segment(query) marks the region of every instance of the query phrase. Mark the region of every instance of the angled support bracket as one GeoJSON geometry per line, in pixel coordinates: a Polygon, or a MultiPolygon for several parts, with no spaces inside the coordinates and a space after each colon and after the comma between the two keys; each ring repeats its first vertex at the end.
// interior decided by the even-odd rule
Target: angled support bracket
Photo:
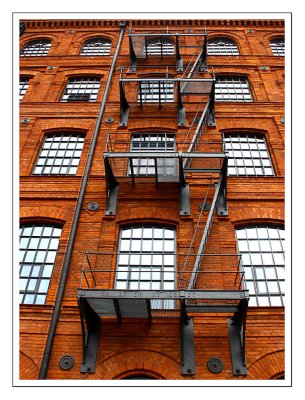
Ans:
{"type": "Polygon", "coordinates": [[[126,126],[128,125],[129,109],[130,108],[128,102],[127,102],[123,86],[123,83],[120,79],[119,83],[120,97],[120,126],[126,126]]]}
{"type": "Polygon", "coordinates": [[[247,376],[247,371],[245,353],[245,340],[246,320],[248,304],[248,298],[241,300],[238,306],[239,311],[235,313],[233,317],[228,320],[228,331],[230,343],[232,370],[233,375],[238,376],[247,376]]]}
{"type": "Polygon", "coordinates": [[[115,215],[118,195],[119,185],[113,173],[108,156],[104,156],[104,160],[106,177],[107,192],[106,205],[107,203],[106,211],[106,215],[115,215]]]}
{"type": "Polygon", "coordinates": [[[214,127],[216,126],[215,113],[215,80],[212,85],[210,96],[209,106],[207,112],[207,126],[210,127],[214,127]]]}
{"type": "Polygon", "coordinates": [[[204,40],[202,50],[201,58],[201,62],[199,66],[199,71],[202,72],[207,72],[207,34],[205,29],[204,40]]]}
{"type": "Polygon", "coordinates": [[[132,38],[130,34],[129,37],[129,45],[130,63],[130,70],[134,72],[136,71],[137,63],[137,59],[136,55],[134,51],[132,40],[132,38]]]}
{"type": "Polygon", "coordinates": [[[190,200],[189,185],[185,180],[183,168],[183,163],[181,155],[179,158],[179,187],[180,197],[179,195],[180,201],[180,215],[182,216],[186,216],[190,215],[190,200]]]}
{"type": "Polygon", "coordinates": [[[227,171],[228,159],[226,156],[223,160],[222,170],[221,175],[221,182],[218,196],[216,205],[217,207],[217,212],[218,216],[228,216],[227,199],[227,171]]]}
{"type": "Polygon", "coordinates": [[[100,330],[100,319],[96,313],[92,309],[88,303],[86,299],[79,298],[78,302],[80,313],[82,330],[83,346],[83,355],[81,368],[80,373],[93,373],[95,372],[98,347],[99,334],[100,330]],[[86,321],[86,325],[87,329],[85,331],[85,326],[84,321],[86,321]]]}
{"type": "Polygon", "coordinates": [[[195,359],[194,336],[194,328],[193,319],[188,316],[185,310],[185,300],[182,300],[181,303],[180,329],[181,339],[181,361],[180,359],[181,366],[181,370],[180,368],[181,375],[195,375],[196,371],[195,359]]]}
{"type": "Polygon", "coordinates": [[[178,126],[185,126],[186,122],[186,114],[185,107],[183,106],[181,93],[180,80],[177,80],[177,104],[178,122],[178,126]]]}
{"type": "Polygon", "coordinates": [[[183,72],[183,60],[180,54],[179,43],[179,37],[177,33],[176,38],[176,71],[179,72],[183,72]]]}

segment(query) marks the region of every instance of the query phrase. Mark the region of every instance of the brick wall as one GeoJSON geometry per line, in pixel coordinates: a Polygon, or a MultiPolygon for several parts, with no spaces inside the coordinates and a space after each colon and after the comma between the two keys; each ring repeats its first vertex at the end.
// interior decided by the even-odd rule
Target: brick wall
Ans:
{"type": "MultiPolygon", "coordinates": [[[[199,214],[198,206],[205,196],[209,181],[194,174],[189,177],[191,200],[191,215],[186,217],[179,216],[179,194],[177,184],[156,184],[144,180],[133,187],[127,178],[120,183],[116,216],[106,217],[106,184],[103,157],[108,133],[112,133],[113,141],[128,140],[131,133],[147,131],[176,132],[178,142],[183,140],[198,109],[199,99],[185,98],[187,122],[185,127],[177,127],[177,116],[175,104],[159,109],[157,105],[145,106],[140,111],[136,104],[131,107],[128,128],[119,127],[119,67],[129,65],[128,33],[125,33],[112,81],[83,203],[60,316],[56,332],[47,379],[120,379],[132,374],[146,374],[152,378],[163,379],[209,380],[214,379],[275,379],[284,372],[284,310],[280,307],[250,308],[247,321],[247,377],[232,377],[227,325],[228,315],[199,315],[195,317],[195,348],[197,372],[193,377],[180,376],[180,330],[178,318],[154,318],[151,326],[145,321],[126,320],[119,326],[114,320],[102,322],[98,351],[96,372],[92,374],[81,374],[82,350],[82,336],[77,300],[77,292],[80,282],[84,251],[117,252],[120,227],[130,224],[154,224],[169,225],[176,228],[177,252],[186,253],[193,235],[199,214]],[[207,369],[207,362],[212,356],[223,360],[224,368],[220,374],[214,374],[207,369]],[[59,366],[59,360],[66,354],[73,355],[75,362],[72,369],[64,371],[59,366]],[[96,212],[88,211],[87,204],[93,200],[100,206],[96,212]],[[115,118],[112,124],[105,123],[108,116],[115,118]]],[[[30,123],[20,125],[20,221],[55,221],[64,225],[46,305],[20,305],[20,379],[37,379],[43,354],[76,204],[100,105],[119,33],[118,25],[112,21],[25,21],[26,30],[20,39],[20,47],[30,40],[40,37],[52,39],[52,46],[47,57],[28,57],[20,59],[20,73],[31,77],[29,87],[20,105],[20,121],[29,117],[30,123]],[[76,176],[31,176],[32,170],[46,133],[75,129],[85,133],[85,144],[76,176]],[[68,77],[83,74],[101,76],[101,86],[96,103],[60,103],[68,77]],[[105,36],[113,41],[110,57],[79,57],[79,50],[84,40],[97,35],[105,36]]],[[[206,253],[236,254],[235,228],[250,223],[270,223],[282,225],[284,220],[284,126],[281,120],[284,115],[284,57],[273,57],[269,45],[270,38],[283,35],[283,23],[279,21],[166,21],[130,21],[135,32],[158,32],[167,28],[183,33],[188,29],[200,33],[205,25],[210,38],[222,35],[233,38],[238,44],[240,56],[232,57],[212,56],[208,58],[209,65],[213,65],[215,74],[242,74],[248,77],[254,99],[253,103],[216,103],[216,126],[205,133],[210,140],[221,140],[221,133],[242,131],[262,133],[266,139],[276,176],[272,178],[228,178],[228,217],[215,217],[206,253]]],[[[206,260],[207,268],[223,267],[224,259],[206,260]]],[[[190,59],[186,48],[181,48],[185,66],[190,59]]],[[[141,76],[140,67],[137,73],[131,73],[129,77],[141,76]]],[[[115,254],[109,264],[115,269],[115,254]]],[[[207,218],[207,213],[203,213],[203,224],[207,218]]],[[[127,96],[136,96],[131,89],[127,96]]],[[[195,249],[199,242],[199,236],[195,242],[195,249]]],[[[176,75],[174,67],[169,72],[176,75]]],[[[109,289],[114,284],[109,279],[109,289]]]]}

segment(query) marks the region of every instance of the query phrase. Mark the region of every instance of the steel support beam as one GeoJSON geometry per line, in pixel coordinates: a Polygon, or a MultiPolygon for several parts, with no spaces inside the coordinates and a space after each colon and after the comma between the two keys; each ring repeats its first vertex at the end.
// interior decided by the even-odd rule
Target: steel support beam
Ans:
{"type": "Polygon", "coordinates": [[[115,215],[116,211],[117,202],[119,186],[117,181],[112,171],[112,170],[108,157],[104,157],[105,170],[106,178],[106,183],[107,187],[106,196],[107,196],[106,201],[107,206],[106,211],[106,215],[115,215]]]}
{"type": "Polygon", "coordinates": [[[207,115],[207,126],[210,127],[214,127],[216,126],[215,113],[215,81],[214,79],[212,86],[211,92],[210,93],[210,97],[207,115]]]}
{"type": "Polygon", "coordinates": [[[206,72],[207,70],[207,34],[205,31],[204,39],[201,56],[201,62],[199,67],[199,71],[202,72],[206,72]]]}
{"type": "Polygon", "coordinates": [[[244,299],[248,299],[248,290],[202,290],[198,289],[182,290],[121,290],[113,289],[109,290],[97,289],[78,289],[78,296],[90,299],[101,299],[106,298],[113,299],[117,298],[118,299],[122,298],[129,299],[154,299],[189,300],[234,300],[239,301],[244,299]]]}
{"type": "Polygon", "coordinates": [[[248,304],[248,299],[244,299],[240,301],[238,307],[239,311],[235,313],[233,317],[228,320],[228,331],[230,343],[231,360],[232,366],[232,371],[233,375],[238,376],[247,376],[247,371],[245,353],[245,336],[246,320],[248,304]]]}
{"type": "Polygon", "coordinates": [[[83,356],[81,368],[80,373],[95,373],[98,344],[100,329],[100,319],[96,313],[92,309],[85,298],[79,298],[78,301],[80,313],[82,329],[83,343],[83,356]],[[85,332],[84,321],[86,321],[87,328],[85,332]]]}
{"type": "Polygon", "coordinates": [[[128,125],[129,109],[130,108],[126,98],[123,86],[123,84],[122,80],[119,80],[120,100],[120,126],[126,126],[128,125]]]}
{"type": "Polygon", "coordinates": [[[182,216],[186,216],[190,215],[190,199],[189,184],[186,183],[184,175],[182,157],[179,157],[179,195],[180,215],[182,216]]]}
{"type": "Polygon", "coordinates": [[[180,358],[181,368],[181,375],[195,375],[196,373],[195,357],[194,336],[194,325],[193,318],[188,316],[185,310],[185,302],[183,299],[181,302],[180,331],[180,336],[181,354],[180,358]]]}
{"type": "Polygon", "coordinates": [[[136,55],[134,51],[132,40],[132,36],[130,34],[129,37],[129,45],[130,63],[130,70],[134,72],[136,71],[137,63],[137,59],[136,55]]]}
{"type": "Polygon", "coordinates": [[[184,105],[183,107],[181,92],[180,84],[180,80],[177,80],[177,114],[178,126],[185,126],[186,122],[186,111],[184,105]]]}
{"type": "Polygon", "coordinates": [[[218,195],[217,200],[217,205],[216,203],[218,216],[228,216],[227,199],[227,172],[228,158],[226,157],[223,161],[222,169],[222,173],[221,177],[222,177],[218,195]]]}
{"type": "Polygon", "coordinates": [[[179,43],[179,36],[180,35],[176,34],[176,71],[179,72],[183,72],[183,60],[180,54],[179,43]]]}

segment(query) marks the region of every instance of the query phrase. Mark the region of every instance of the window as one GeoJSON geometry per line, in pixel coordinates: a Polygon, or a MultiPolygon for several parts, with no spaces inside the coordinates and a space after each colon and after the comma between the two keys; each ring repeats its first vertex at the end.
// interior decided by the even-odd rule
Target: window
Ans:
{"type": "Polygon", "coordinates": [[[216,79],[215,90],[215,101],[230,101],[247,102],[251,102],[252,98],[248,82],[246,78],[238,77],[220,77],[216,79]]]}
{"type": "Polygon", "coordinates": [[[148,55],[173,55],[175,52],[174,43],[170,40],[166,38],[161,36],[160,38],[154,38],[147,40],[145,48],[145,53],[148,55]]]}
{"type": "Polygon", "coordinates": [[[20,55],[23,57],[26,56],[47,56],[52,43],[47,39],[40,39],[38,40],[34,40],[27,43],[24,47],[20,55]]]}
{"type": "Polygon", "coordinates": [[[48,134],[45,138],[41,151],[34,169],[33,174],[48,175],[57,174],[72,175],[76,174],[84,144],[84,135],[73,133],[55,133],[53,134],[48,134]]]}
{"type": "Polygon", "coordinates": [[[43,304],[45,303],[53,267],[55,260],[62,229],[56,226],[39,224],[37,225],[24,225],[20,227],[20,263],[19,282],[20,304],[43,304]]]}
{"type": "Polygon", "coordinates": [[[256,134],[240,134],[236,133],[236,134],[225,135],[223,140],[225,149],[228,153],[228,176],[274,176],[272,165],[265,140],[264,136],[256,134]]]}
{"type": "Polygon", "coordinates": [[[19,101],[21,101],[27,90],[29,85],[29,78],[25,77],[20,77],[19,86],[19,101]]]}
{"type": "Polygon", "coordinates": [[[138,102],[174,102],[174,83],[169,81],[157,81],[151,80],[149,81],[145,81],[139,82],[138,102]]]}
{"type": "Polygon", "coordinates": [[[278,39],[273,39],[270,41],[270,45],[272,52],[274,56],[285,56],[285,44],[284,39],[280,38],[276,38],[278,39]]]}
{"type": "Polygon", "coordinates": [[[80,54],[84,56],[97,56],[101,55],[105,56],[110,54],[111,46],[112,45],[110,40],[102,38],[94,38],[86,41],[83,46],[80,54]]]}
{"type": "MultiPolygon", "coordinates": [[[[130,290],[171,290],[175,289],[175,229],[167,228],[160,226],[137,226],[135,227],[123,228],[120,233],[119,253],[118,257],[117,266],[115,289],[130,290]]],[[[159,309],[170,309],[174,308],[174,300],[152,300],[152,308],[159,309]]]]}
{"type": "Polygon", "coordinates": [[[211,55],[239,55],[239,51],[237,46],[234,41],[224,38],[216,38],[208,41],[207,48],[208,54],[211,55]]]}
{"type": "Polygon", "coordinates": [[[97,77],[76,77],[74,78],[70,78],[68,82],[64,93],[61,102],[72,102],[76,101],[89,102],[94,102],[96,101],[100,85],[100,79],[97,77]]]}
{"type": "Polygon", "coordinates": [[[285,276],[284,269],[284,230],[280,228],[269,226],[253,226],[235,230],[238,244],[238,250],[242,257],[242,262],[245,275],[246,285],[250,295],[250,305],[255,306],[284,306],[284,280],[285,276]]]}
{"type": "MultiPolygon", "coordinates": [[[[175,135],[166,133],[160,134],[154,133],[137,134],[132,136],[131,141],[131,152],[145,152],[149,151],[156,152],[175,152],[175,135]]],[[[132,161],[134,175],[144,175],[146,176],[155,175],[155,160],[146,158],[134,158],[132,161]]],[[[157,172],[158,176],[172,176],[176,174],[176,160],[173,158],[158,158],[157,161],[158,168],[157,172]]],[[[129,175],[130,173],[130,167],[129,169],[129,175]]]]}

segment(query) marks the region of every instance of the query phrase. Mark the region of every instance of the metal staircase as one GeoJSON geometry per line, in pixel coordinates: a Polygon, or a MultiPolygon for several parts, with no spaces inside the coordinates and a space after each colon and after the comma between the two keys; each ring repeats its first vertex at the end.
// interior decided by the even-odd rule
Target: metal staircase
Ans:
{"type": "MultiPolygon", "coordinates": [[[[191,215],[189,185],[186,180],[192,173],[198,173],[208,177],[210,185],[214,192],[207,216],[204,214],[207,194],[204,201],[187,255],[176,254],[185,258],[183,265],[177,272],[177,290],[125,290],[109,289],[110,279],[115,279],[111,266],[117,254],[103,254],[101,263],[97,262],[99,255],[86,253],[82,273],[84,283],[77,292],[83,332],[83,360],[81,373],[94,373],[95,367],[101,321],[105,318],[116,318],[119,324],[126,318],[135,318],[147,320],[149,324],[153,323],[154,318],[162,316],[180,318],[181,361],[181,375],[196,375],[194,333],[194,319],[198,314],[213,313],[223,313],[228,320],[228,334],[230,345],[233,375],[240,376],[247,374],[245,354],[245,336],[247,311],[249,295],[244,286],[238,255],[216,255],[206,254],[206,247],[216,211],[219,218],[228,216],[227,199],[227,157],[223,150],[214,152],[202,151],[204,132],[210,127],[215,125],[214,99],[215,79],[212,70],[212,78],[195,78],[197,72],[207,72],[207,58],[206,53],[207,35],[205,31],[203,46],[186,78],[153,78],[157,83],[170,81],[177,90],[177,120],[179,127],[185,124],[186,112],[182,98],[187,95],[208,97],[197,124],[192,124],[187,134],[187,138],[179,150],[165,153],[148,151],[132,152],[127,142],[123,150],[114,152],[116,144],[108,137],[104,158],[107,193],[106,216],[115,215],[118,199],[120,179],[129,179],[134,187],[139,178],[134,172],[133,165],[135,159],[153,160],[154,174],[146,179],[153,179],[157,186],[162,180],[162,176],[158,175],[160,160],[176,160],[178,173],[172,176],[172,183],[179,182],[179,211],[181,216],[191,215]],[[203,269],[204,260],[213,256],[227,257],[228,270],[203,269]],[[175,305],[173,310],[155,310],[152,304],[157,300],[172,300],[175,305]],[[226,285],[220,288],[211,285],[216,274],[223,274],[226,285]],[[195,248],[198,232],[202,232],[198,248],[195,248]],[[109,272],[108,279],[96,277],[109,272]],[[206,288],[199,287],[202,281],[206,282],[206,288]],[[127,167],[130,174],[125,175],[127,167]],[[91,256],[95,259],[92,263],[91,256]]],[[[175,37],[175,54],[161,54],[161,59],[175,56],[177,72],[183,71],[183,62],[179,49],[179,35],[171,34],[134,34],[130,32],[129,36],[130,56],[130,69],[135,72],[140,64],[140,48],[145,48],[147,57],[147,41],[151,36],[160,38],[161,50],[168,37],[175,37]]],[[[129,116],[130,106],[124,86],[126,84],[139,84],[141,98],[142,83],[148,79],[125,78],[121,76],[119,81],[120,89],[120,126],[127,126],[129,116]]],[[[163,101],[159,90],[159,107],[163,101]]]]}

